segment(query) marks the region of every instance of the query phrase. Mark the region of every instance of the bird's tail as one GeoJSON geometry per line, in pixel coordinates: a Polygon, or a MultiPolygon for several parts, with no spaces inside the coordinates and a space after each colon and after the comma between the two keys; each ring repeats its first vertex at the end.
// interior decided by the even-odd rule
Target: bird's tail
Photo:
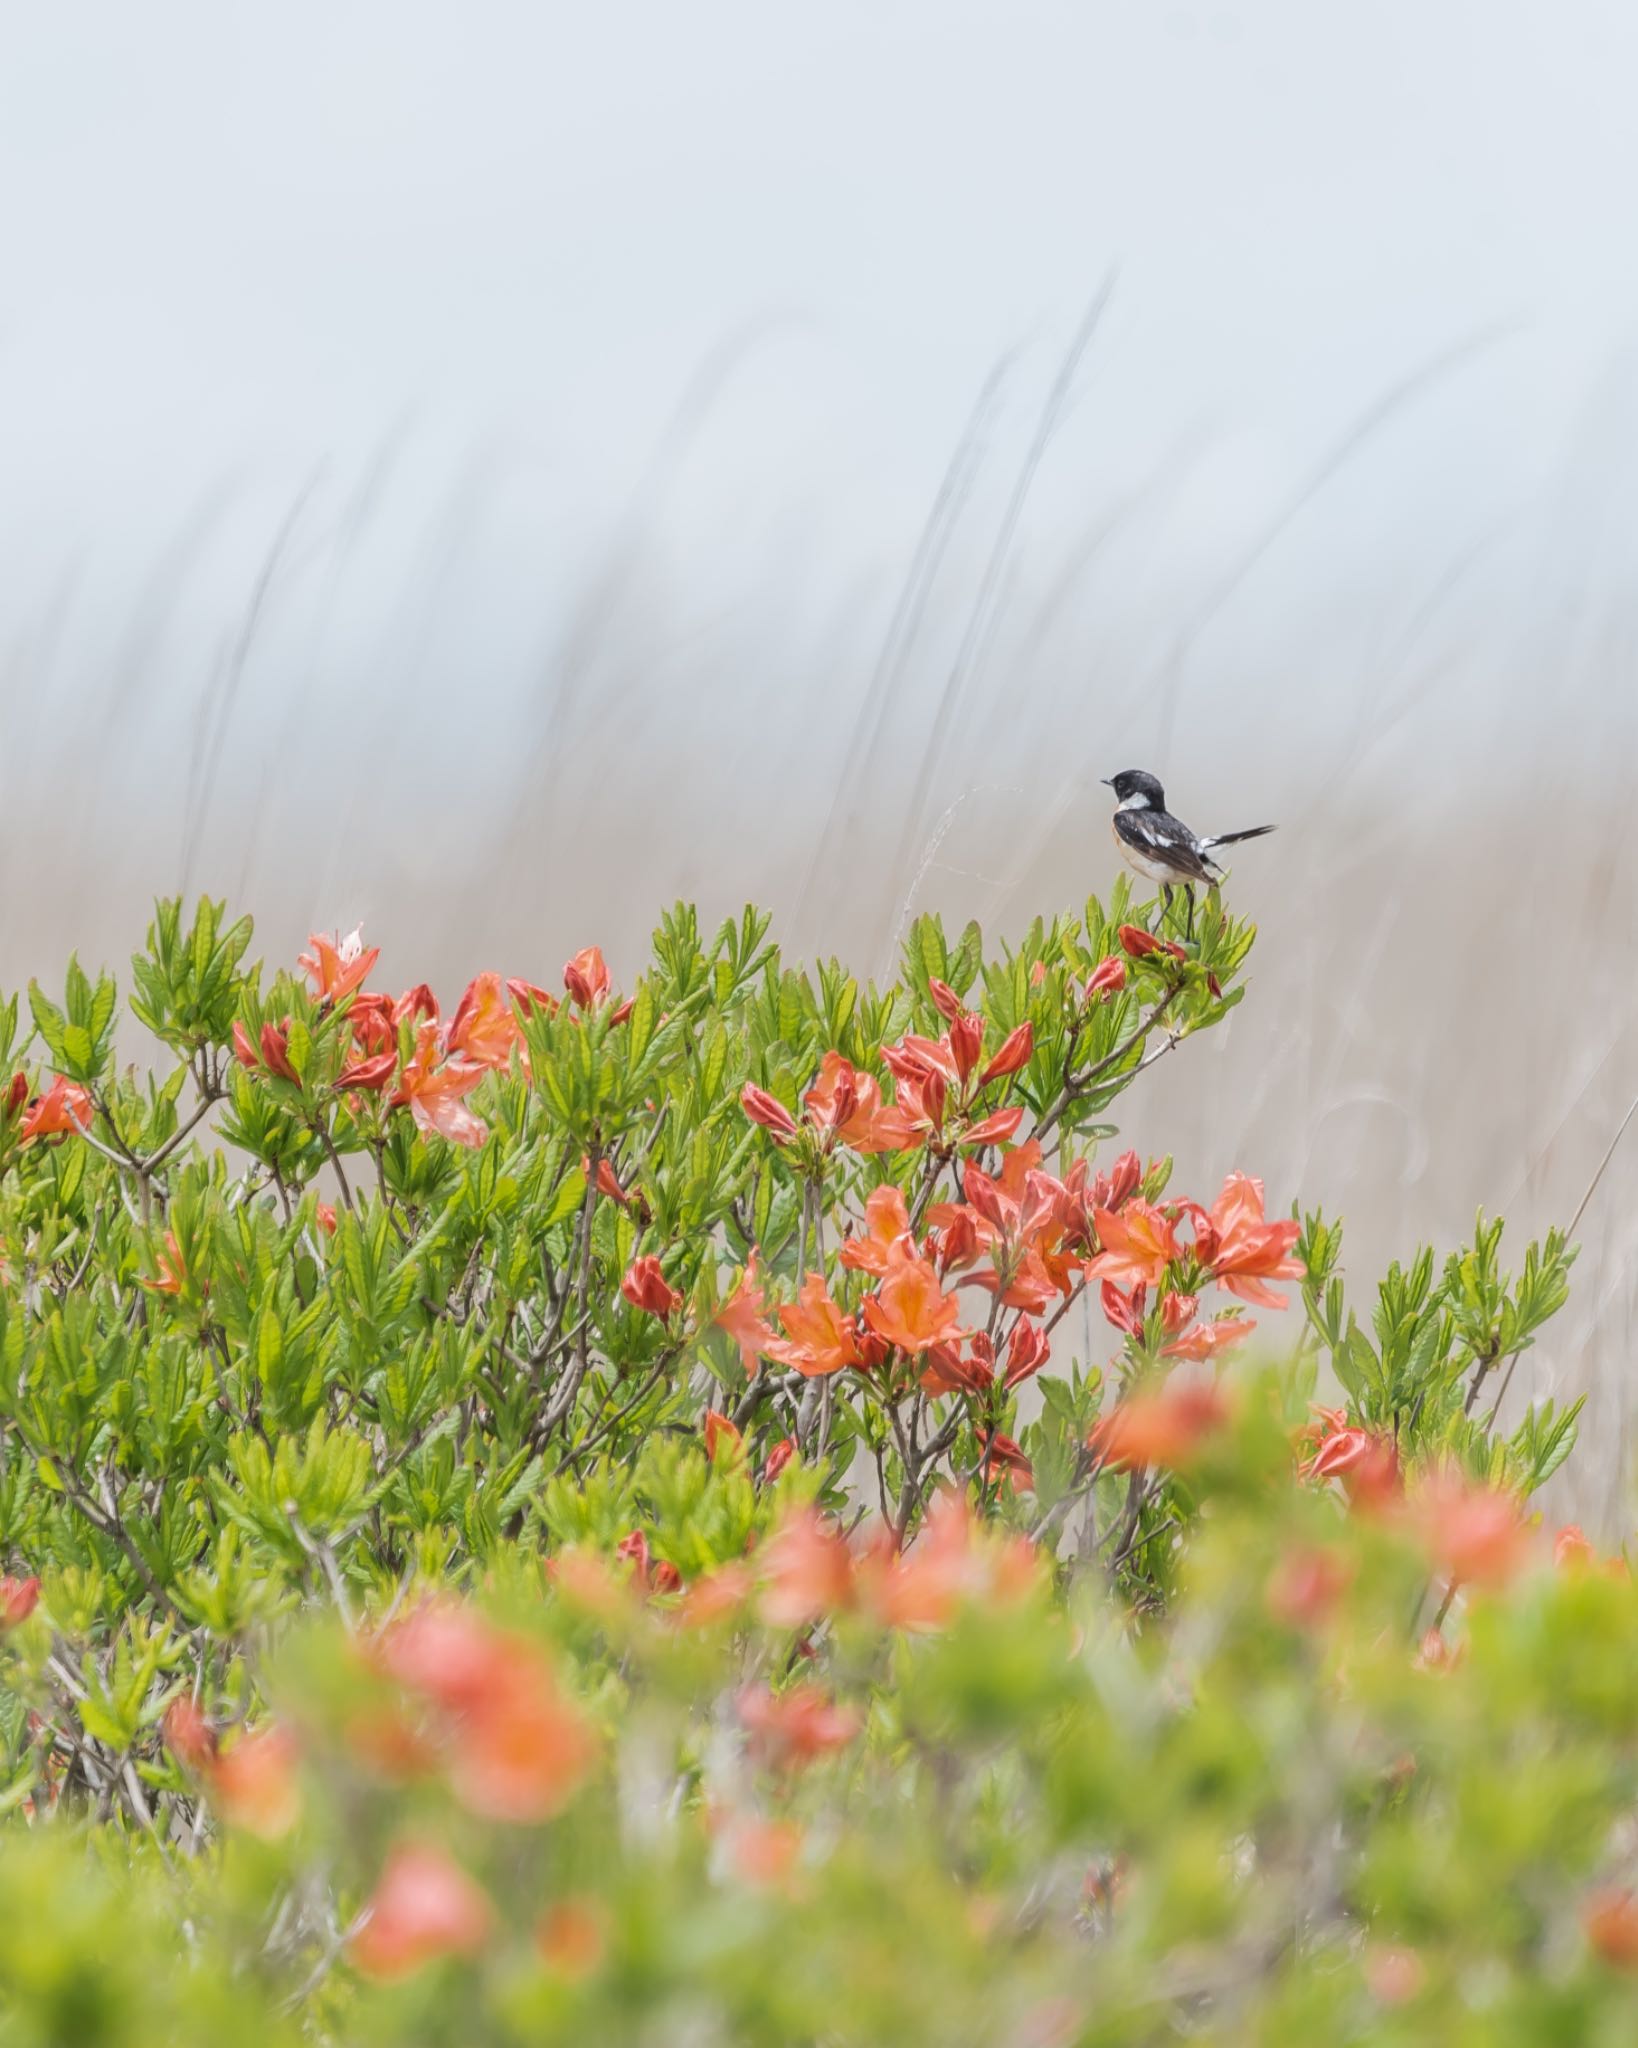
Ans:
{"type": "Polygon", "coordinates": [[[1266,835],[1277,828],[1273,825],[1263,825],[1258,827],[1210,837],[1201,842],[1203,848],[1208,850],[1239,843],[1266,835]]]}

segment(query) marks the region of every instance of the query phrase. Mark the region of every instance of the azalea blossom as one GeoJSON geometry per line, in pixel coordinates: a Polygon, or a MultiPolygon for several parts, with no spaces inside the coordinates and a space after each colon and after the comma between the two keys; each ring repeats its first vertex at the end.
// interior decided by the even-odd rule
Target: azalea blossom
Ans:
{"type": "Polygon", "coordinates": [[[89,1129],[93,1116],[93,1108],[88,1089],[59,1075],[54,1077],[47,1091],[27,1106],[19,1128],[19,1138],[23,1143],[38,1137],[84,1132],[89,1129]]]}
{"type": "Polygon", "coordinates": [[[564,984],[576,1006],[587,1010],[597,1007],[607,998],[611,987],[611,977],[600,948],[591,946],[576,954],[563,968],[564,984]]]}
{"type": "Polygon", "coordinates": [[[756,1560],[761,1581],[759,1604],[763,1619],[775,1628],[803,1628],[854,1603],[853,1562],[845,1540],[811,1506],[787,1512],[761,1549],[756,1560]]]}
{"type": "Polygon", "coordinates": [[[809,1274],[795,1302],[780,1305],[775,1312],[784,1331],[785,1341],[765,1347],[765,1354],[809,1377],[827,1375],[862,1363],[853,1321],[830,1297],[822,1271],[809,1274]]]}
{"type": "Polygon", "coordinates": [[[1514,1495],[1502,1489],[1472,1483],[1456,1472],[1445,1472],[1427,1481],[1413,1503],[1415,1522],[1431,1563],[1453,1584],[1492,1587],[1505,1584],[1523,1568],[1528,1556],[1528,1539],[1520,1504],[1514,1495]]]}
{"type": "Polygon", "coordinates": [[[1106,1209],[1095,1210],[1094,1219],[1102,1250],[1087,1265],[1088,1277],[1110,1279],[1118,1286],[1130,1288],[1140,1283],[1158,1288],[1170,1263],[1181,1255],[1172,1220],[1160,1208],[1133,1196],[1119,1213],[1106,1209]]]}
{"type": "Polygon", "coordinates": [[[891,1268],[876,1293],[866,1298],[862,1308],[867,1325],[885,1340],[910,1355],[917,1355],[935,1344],[957,1342],[966,1334],[961,1330],[958,1303],[942,1291],[935,1269],[924,1259],[917,1257],[900,1261],[891,1268]]]}
{"type": "Polygon", "coordinates": [[[1107,1001],[1125,989],[1127,978],[1126,963],[1117,955],[1111,955],[1102,960],[1089,978],[1085,992],[1085,1000],[1089,1003],[1095,999],[1107,1001]]]}
{"type": "Polygon", "coordinates": [[[1088,1442],[1108,1469],[1118,1471],[1150,1466],[1177,1468],[1190,1464],[1202,1441],[1225,1423],[1229,1409],[1221,1392],[1213,1386],[1167,1386],[1155,1391],[1132,1393],[1095,1425],[1088,1442]]]}
{"type": "Polygon", "coordinates": [[[1295,1218],[1268,1223],[1263,1216],[1263,1182],[1240,1173],[1230,1173],[1209,1214],[1194,1210],[1196,1253],[1225,1290],[1262,1307],[1285,1309],[1288,1300],[1265,1285],[1269,1278],[1303,1278],[1307,1267],[1289,1254],[1301,1231],[1295,1218]]]}
{"type": "Polygon", "coordinates": [[[1186,961],[1188,956],[1181,945],[1129,924],[1122,924],[1118,930],[1118,939],[1124,951],[1133,959],[1141,959],[1163,951],[1179,961],[1186,961]]]}
{"type": "Polygon", "coordinates": [[[1629,1972],[1638,1970],[1638,1900],[1629,1888],[1617,1886],[1603,1886],[1589,1894],[1582,1906],[1582,1925],[1590,1945],[1603,1961],[1618,1969],[1629,1972]]]}
{"type": "Polygon", "coordinates": [[[263,1839],[275,1840],[290,1832],[299,1818],[301,1809],[300,1786],[296,1771],[297,1753],[293,1737],[282,1727],[269,1726],[241,1736],[230,1748],[222,1750],[207,1767],[205,1775],[212,1800],[226,1821],[263,1839]]]}
{"type": "Polygon", "coordinates": [[[621,1293],[633,1306],[662,1320],[669,1318],[681,1304],[685,1297],[667,1283],[659,1259],[651,1255],[643,1255],[633,1260],[621,1282],[621,1293]]]}
{"type": "Polygon", "coordinates": [[[765,1316],[765,1297],[759,1274],[759,1254],[754,1247],[739,1286],[717,1312],[713,1325],[725,1330],[739,1349],[741,1364],[748,1376],[758,1371],[761,1358],[779,1341],[776,1332],[765,1316]]]}
{"type": "Polygon", "coordinates": [[[450,1786],[467,1810],[488,1818],[523,1823],[542,1821],[559,1811],[583,1781],[595,1752],[591,1731],[579,1709],[563,1695],[544,1649],[525,1636],[499,1629],[457,1602],[431,1602],[387,1629],[376,1651],[388,1674],[441,1709],[450,1786]]]}
{"type": "Polygon", "coordinates": [[[419,1026],[413,1056],[403,1070],[397,1090],[392,1099],[395,1105],[407,1105],[418,1128],[424,1133],[440,1135],[453,1142],[474,1148],[483,1145],[488,1135],[487,1125],[465,1106],[464,1098],[484,1081],[485,1068],[447,1058],[439,1027],[430,1021],[419,1026]]]}
{"type": "Polygon", "coordinates": [[[719,1451],[726,1450],[731,1457],[736,1457],[743,1451],[743,1436],[741,1431],[729,1417],[714,1409],[707,1409],[702,1417],[701,1429],[707,1460],[713,1463],[717,1462],[719,1451]]]}
{"type": "Polygon", "coordinates": [[[769,1130],[780,1142],[787,1142],[798,1134],[798,1125],[791,1113],[769,1092],[748,1082],[741,1091],[741,1104],[748,1118],[769,1130]]]}
{"type": "Polygon", "coordinates": [[[0,1632],[17,1626],[31,1614],[39,1601],[40,1583],[37,1575],[21,1579],[8,1575],[0,1578],[0,1632]]]}
{"type": "Polygon", "coordinates": [[[1257,1326],[1233,1312],[1217,1318],[1196,1324],[1161,1348],[1160,1356],[1199,1363],[1211,1360],[1221,1352],[1249,1337],[1257,1326]]]}
{"type": "Polygon", "coordinates": [[[486,1943],[494,1923],[493,1909],[484,1890],[438,1846],[401,1842],[391,1850],[379,1881],[349,1942],[352,1962],[364,1975],[381,1981],[406,1977],[430,1962],[446,1956],[475,1954],[486,1943]]]}
{"type": "Polygon", "coordinates": [[[880,1082],[872,1075],[854,1067],[837,1051],[825,1054],[818,1078],[803,1099],[808,1121],[814,1130],[838,1140],[852,1151],[865,1156],[912,1148],[918,1141],[916,1131],[906,1111],[894,1103],[883,1104],[880,1082]]]}
{"type": "Polygon", "coordinates": [[[344,938],[337,939],[318,934],[311,935],[309,941],[312,953],[299,955],[297,964],[307,972],[315,994],[327,1004],[339,1003],[362,985],[377,961],[380,948],[364,948],[361,928],[356,928],[344,938]]]}
{"type": "Polygon", "coordinates": [[[873,1190],[865,1205],[866,1232],[845,1237],[839,1254],[842,1266],[884,1278],[894,1265],[917,1256],[908,1211],[902,1192],[890,1183],[873,1190]]]}
{"type": "Polygon", "coordinates": [[[499,973],[487,971],[475,977],[463,994],[448,1029],[447,1039],[448,1051],[483,1068],[506,1069],[520,1034],[499,973]]]}
{"type": "Polygon", "coordinates": [[[143,1277],[140,1284],[152,1292],[176,1296],[181,1294],[187,1276],[183,1256],[174,1232],[167,1230],[165,1238],[164,1249],[156,1258],[157,1272],[155,1277],[143,1277]]]}
{"type": "Polygon", "coordinates": [[[777,1693],[765,1685],[742,1689],[736,1700],[737,1716],[765,1760],[783,1768],[806,1763],[852,1742],[862,1724],[858,1712],[836,1704],[815,1685],[799,1683],[777,1693]]]}
{"type": "Polygon", "coordinates": [[[982,1444],[980,1470],[994,1476],[1006,1476],[1018,1492],[1032,1491],[1034,1484],[1032,1463],[1017,1442],[1009,1436],[998,1431],[989,1435],[982,1444]]]}

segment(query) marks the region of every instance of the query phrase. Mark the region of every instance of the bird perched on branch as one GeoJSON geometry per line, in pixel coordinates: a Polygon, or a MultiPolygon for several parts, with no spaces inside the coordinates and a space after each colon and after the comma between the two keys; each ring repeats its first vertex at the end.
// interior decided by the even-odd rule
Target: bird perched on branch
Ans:
{"type": "Polygon", "coordinates": [[[1265,835],[1276,828],[1270,824],[1202,838],[1166,809],[1165,793],[1157,778],[1143,770],[1129,769],[1105,780],[1118,799],[1113,819],[1114,838],[1124,860],[1136,873],[1161,886],[1164,908],[1169,909],[1173,888],[1182,888],[1188,903],[1186,933],[1192,937],[1194,884],[1216,887],[1223,871],[1213,857],[1216,849],[1265,835]]]}

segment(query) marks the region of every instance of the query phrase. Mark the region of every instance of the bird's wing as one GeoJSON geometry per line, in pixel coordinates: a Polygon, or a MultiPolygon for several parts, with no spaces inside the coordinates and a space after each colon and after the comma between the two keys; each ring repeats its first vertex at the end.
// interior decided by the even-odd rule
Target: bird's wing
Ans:
{"type": "Polygon", "coordinates": [[[1214,867],[1189,828],[1169,813],[1151,809],[1117,810],[1114,818],[1115,830],[1122,841],[1136,852],[1175,871],[1180,881],[1196,881],[1209,884],[1215,880],[1214,867]]]}

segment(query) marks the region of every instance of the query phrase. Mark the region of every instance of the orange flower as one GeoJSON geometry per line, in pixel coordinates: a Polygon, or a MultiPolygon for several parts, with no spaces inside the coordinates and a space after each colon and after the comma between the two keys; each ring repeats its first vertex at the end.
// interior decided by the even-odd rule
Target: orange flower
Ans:
{"type": "Polygon", "coordinates": [[[776,1628],[801,1628],[853,1604],[853,1564],[848,1548],[841,1536],[809,1506],[787,1512],[758,1555],[762,1582],[760,1608],[764,1621],[776,1628]]]}
{"type": "Polygon", "coordinates": [[[329,1004],[338,1003],[361,986],[379,957],[379,948],[363,947],[361,929],[356,929],[344,938],[334,939],[313,933],[308,941],[313,953],[298,956],[298,965],[306,970],[316,995],[329,1004]]]}
{"type": "Polygon", "coordinates": [[[591,1975],[599,1967],[608,1946],[609,1930],[606,1915],[600,1904],[589,1900],[566,1900],[549,1907],[536,1930],[536,1947],[543,1961],[558,1977],[577,1982],[591,1975]]]}
{"type": "Polygon", "coordinates": [[[150,1291],[180,1297],[187,1275],[182,1255],[174,1232],[167,1230],[164,1251],[157,1256],[157,1277],[141,1279],[141,1285],[150,1291]]]}
{"type": "Polygon", "coordinates": [[[1606,1963],[1623,1970],[1638,1970],[1638,1901],[1630,1890],[1622,1887],[1600,1887],[1588,1895],[1582,1907],[1582,1924],[1590,1945],[1606,1963]]]}
{"type": "Polygon", "coordinates": [[[925,1259],[910,1256],[894,1265],[875,1294],[866,1298],[862,1309],[868,1326],[884,1339],[909,1355],[918,1355],[934,1345],[960,1342],[968,1334],[959,1327],[959,1309],[954,1297],[943,1294],[935,1269],[925,1259]]]}
{"type": "Polygon", "coordinates": [[[447,1040],[449,1051],[483,1068],[506,1069],[519,1035],[517,1021],[507,1001],[501,977],[488,970],[476,976],[464,992],[450,1025],[447,1040]]]}
{"type": "Polygon", "coordinates": [[[667,1283],[659,1259],[651,1255],[643,1255],[633,1260],[621,1283],[621,1293],[634,1307],[661,1320],[667,1320],[682,1303],[684,1296],[667,1283]]]}
{"type": "Polygon", "coordinates": [[[20,1580],[8,1575],[0,1578],[0,1631],[8,1630],[18,1625],[30,1615],[38,1603],[40,1583],[36,1575],[20,1580]]]}
{"type": "Polygon", "coordinates": [[[765,1760],[781,1768],[807,1763],[852,1741],[862,1724],[856,1711],[836,1705],[816,1685],[796,1684],[777,1694],[764,1685],[741,1690],[736,1702],[737,1715],[765,1760]]]}
{"type": "Polygon", "coordinates": [[[523,1822],[544,1820],[560,1809],[581,1783],[593,1758],[593,1740],[581,1712],[561,1694],[552,1665],[542,1649],[526,1637],[500,1630],[456,1602],[432,1602],[392,1626],[379,1641],[381,1664],[401,1685],[430,1699],[443,1712],[451,1752],[451,1788],[470,1811],[494,1819],[523,1822]]]}
{"type": "Polygon", "coordinates": [[[776,1313],[788,1341],[765,1347],[765,1354],[809,1377],[827,1375],[862,1362],[853,1323],[830,1297],[821,1271],[809,1274],[795,1302],[778,1306],[776,1313]]]}
{"type": "Polygon", "coordinates": [[[1250,1336],[1256,1325],[1237,1314],[1232,1313],[1204,1323],[1198,1323],[1162,1348],[1160,1356],[1199,1362],[1210,1360],[1220,1352],[1250,1336]]]}
{"type": "Polygon", "coordinates": [[[727,1846],[735,1875],[744,1883],[756,1889],[789,1891],[804,1842],[801,1828],[792,1820],[771,1820],[749,1814],[734,1821],[726,1832],[727,1846]]]}
{"type": "Polygon", "coordinates": [[[1430,1562],[1454,1584],[1495,1587],[1509,1582],[1527,1562],[1528,1542],[1519,1502],[1512,1493],[1484,1485],[1474,1485],[1458,1473],[1448,1472],[1434,1477],[1422,1490],[1415,1504],[1416,1521],[1430,1562]]]}
{"type": "Polygon", "coordinates": [[[1287,1552],[1276,1567],[1267,1587],[1268,1608],[1275,1618],[1291,1628],[1313,1629],[1323,1624],[1350,1583],[1353,1571],[1347,1562],[1331,1550],[1303,1547],[1287,1552]]]}
{"type": "Polygon", "coordinates": [[[1579,1525],[1569,1525],[1559,1530],[1554,1541],[1553,1555],[1555,1567],[1561,1570],[1580,1571],[1596,1562],[1596,1552],[1579,1525]]]}
{"type": "Polygon", "coordinates": [[[759,1279],[759,1253],[754,1247],[738,1288],[714,1317],[714,1326],[724,1329],[739,1349],[742,1367],[748,1375],[754,1375],[759,1368],[760,1359],[778,1340],[775,1330],[765,1317],[765,1295],[759,1279]]]}
{"type": "Polygon", "coordinates": [[[803,1099],[808,1120],[814,1129],[832,1133],[850,1149],[862,1155],[909,1149],[918,1142],[916,1131],[907,1113],[895,1104],[883,1104],[880,1082],[872,1075],[852,1067],[842,1054],[833,1050],[824,1056],[819,1077],[803,1099]]]}
{"type": "Polygon", "coordinates": [[[37,1137],[82,1132],[89,1129],[93,1115],[91,1099],[86,1088],[56,1075],[48,1090],[28,1105],[19,1128],[19,1139],[24,1142],[37,1137]]]}
{"type": "Polygon", "coordinates": [[[1268,1278],[1302,1278],[1307,1270],[1302,1262],[1288,1255],[1301,1232],[1295,1218],[1269,1223],[1263,1216],[1263,1184],[1257,1179],[1231,1172],[1207,1219],[1195,1214],[1197,1252],[1226,1291],[1261,1306],[1284,1309],[1288,1299],[1264,1285],[1268,1278]]]}
{"type": "Polygon", "coordinates": [[[1033,1490],[1033,1465],[1019,1444],[1009,1436],[998,1431],[993,1433],[982,1443],[980,1473],[990,1476],[1004,1475],[1010,1478],[1016,1491],[1025,1492],[1033,1490]]]}
{"type": "Polygon", "coordinates": [[[1219,1390],[1210,1386],[1165,1386],[1157,1391],[1132,1394],[1096,1424],[1088,1442],[1109,1470],[1120,1471],[1149,1465],[1179,1469],[1190,1463],[1203,1439],[1221,1427],[1227,1417],[1227,1404],[1219,1390]]]}
{"type": "Polygon", "coordinates": [[[578,953],[564,966],[563,975],[566,988],[575,1004],[582,1009],[594,1009],[607,998],[611,985],[611,977],[600,948],[591,945],[578,953]]]}
{"type": "Polygon", "coordinates": [[[288,1833],[300,1817],[300,1788],[296,1773],[296,1745],[287,1730],[270,1726],[241,1737],[231,1748],[220,1753],[207,1768],[206,1777],[216,1804],[227,1821],[263,1839],[274,1840],[288,1833]]]}
{"type": "Polygon", "coordinates": [[[859,1587],[866,1606],[885,1627],[919,1631],[943,1628],[963,1603],[974,1602],[1008,1606],[1027,1596],[1040,1583],[1040,1561],[1034,1549],[1025,1539],[994,1535],[975,1522],[962,1495],[947,1491],[934,1504],[914,1543],[902,1552],[889,1530],[860,1563],[859,1587]]]}
{"type": "Polygon", "coordinates": [[[401,1842],[391,1850],[379,1882],[349,1943],[354,1964],[367,1976],[380,1980],[400,1979],[441,1957],[476,1954],[489,1936],[494,1916],[488,1896],[440,1847],[401,1842]]]}
{"type": "Polygon", "coordinates": [[[730,1418],[714,1409],[706,1409],[701,1426],[707,1459],[714,1464],[717,1460],[719,1451],[726,1448],[732,1461],[743,1453],[743,1434],[730,1418]]]}
{"type": "Polygon", "coordinates": [[[447,1060],[438,1025],[429,1022],[419,1026],[413,1057],[403,1070],[393,1103],[408,1106],[415,1124],[423,1133],[440,1135],[450,1141],[474,1148],[481,1146],[488,1136],[487,1126],[465,1106],[464,1098],[486,1078],[483,1067],[447,1060]]]}
{"type": "Polygon", "coordinates": [[[191,1698],[184,1696],[172,1701],[163,1718],[162,1731],[166,1744],[181,1763],[196,1774],[203,1774],[214,1761],[218,1750],[218,1739],[215,1729],[191,1698]]]}
{"type": "Polygon", "coordinates": [[[845,1267],[884,1278],[894,1265],[916,1256],[910,1221],[903,1194],[889,1183],[874,1190],[865,1203],[866,1234],[848,1236],[842,1243],[840,1258],[845,1267]]]}
{"type": "Polygon", "coordinates": [[[1125,1289],[1140,1283],[1158,1288],[1170,1263],[1180,1255],[1173,1223],[1162,1210],[1135,1196],[1129,1199],[1119,1213],[1100,1207],[1093,1212],[1101,1250],[1087,1265],[1088,1277],[1107,1278],[1125,1289]]]}

